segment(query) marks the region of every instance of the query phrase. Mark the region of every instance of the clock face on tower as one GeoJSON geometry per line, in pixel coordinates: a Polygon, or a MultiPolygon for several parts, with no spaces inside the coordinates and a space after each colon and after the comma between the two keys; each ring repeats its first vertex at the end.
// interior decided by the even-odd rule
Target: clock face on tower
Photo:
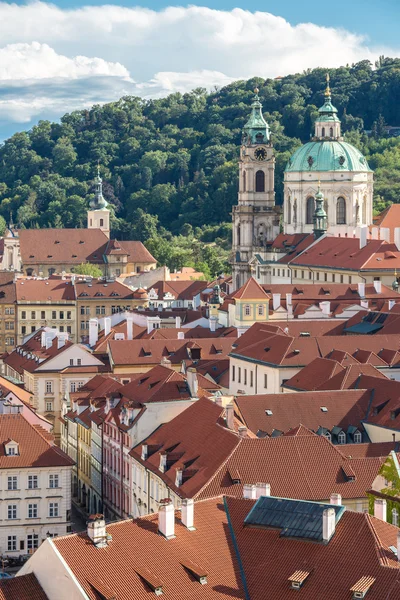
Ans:
{"type": "Polygon", "coordinates": [[[263,148],[257,148],[254,155],[256,159],[256,160],[261,161],[265,160],[267,155],[266,150],[263,148]]]}

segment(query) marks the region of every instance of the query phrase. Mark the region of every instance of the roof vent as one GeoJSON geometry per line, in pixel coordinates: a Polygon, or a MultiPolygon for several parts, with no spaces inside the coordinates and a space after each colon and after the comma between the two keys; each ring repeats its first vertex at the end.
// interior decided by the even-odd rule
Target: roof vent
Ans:
{"type": "Polygon", "coordinates": [[[376,579],[370,576],[362,576],[357,582],[350,590],[353,594],[353,598],[364,598],[376,579]]]}
{"type": "Polygon", "coordinates": [[[328,412],[328,408],[324,406],[321,406],[320,409],[322,412],[326,413],[328,412]]]}
{"type": "Polygon", "coordinates": [[[273,415],[273,411],[269,409],[267,409],[266,408],[265,413],[267,416],[271,416],[273,415]]]}
{"type": "Polygon", "coordinates": [[[140,569],[134,569],[139,576],[158,597],[164,593],[162,589],[163,585],[162,581],[146,568],[144,567],[140,569]]]}
{"type": "Polygon", "coordinates": [[[300,350],[298,349],[294,349],[293,352],[295,354],[300,354],[300,350]]]}
{"type": "Polygon", "coordinates": [[[298,570],[292,574],[288,579],[291,583],[291,587],[295,589],[300,589],[310,574],[310,571],[298,570]]]}
{"type": "Polygon", "coordinates": [[[182,566],[189,571],[192,576],[199,581],[199,583],[203,585],[207,584],[207,576],[208,574],[206,570],[195,563],[187,559],[181,561],[182,566]]]}

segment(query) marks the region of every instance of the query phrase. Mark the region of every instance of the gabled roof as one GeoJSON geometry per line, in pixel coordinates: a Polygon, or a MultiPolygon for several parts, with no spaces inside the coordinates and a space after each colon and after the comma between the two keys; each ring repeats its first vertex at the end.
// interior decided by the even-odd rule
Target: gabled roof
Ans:
{"type": "Polygon", "coordinates": [[[170,294],[174,296],[176,300],[187,300],[192,301],[194,297],[199,294],[208,287],[208,283],[205,281],[195,280],[183,281],[159,281],[153,284],[148,291],[154,290],[157,294],[159,300],[162,300],[165,294],[170,294]]]}
{"type": "Polygon", "coordinates": [[[400,205],[394,203],[389,206],[383,211],[373,219],[373,226],[369,227],[371,232],[375,227],[384,228],[389,228],[389,242],[395,242],[394,235],[394,230],[399,227],[400,221],[400,205]]]}
{"type": "Polygon", "coordinates": [[[263,300],[265,301],[268,297],[262,286],[251,276],[244,285],[231,295],[231,298],[243,300],[263,300]]]}
{"type": "Polygon", "coordinates": [[[38,581],[34,573],[14,577],[10,579],[0,579],[0,600],[48,600],[48,598],[38,581]]]}

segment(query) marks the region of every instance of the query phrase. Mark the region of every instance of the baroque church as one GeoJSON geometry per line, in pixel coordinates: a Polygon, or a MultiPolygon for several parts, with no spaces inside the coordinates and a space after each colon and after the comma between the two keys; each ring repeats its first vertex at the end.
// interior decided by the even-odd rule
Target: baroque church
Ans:
{"type": "Polygon", "coordinates": [[[290,246],[290,240],[305,234],[314,234],[316,239],[327,232],[332,235],[346,237],[360,237],[360,230],[372,225],[373,211],[373,173],[364,157],[357,148],[344,141],[337,109],[332,103],[328,74],[324,102],[315,121],[314,137],[298,149],[288,161],[284,174],[284,200],[283,209],[275,204],[274,179],[275,158],[269,128],[262,114],[262,107],[257,91],[252,106],[252,113],[244,128],[239,163],[239,182],[238,205],[233,207],[233,250],[231,259],[234,289],[238,289],[249,277],[254,276],[261,283],[271,283],[271,265],[285,254],[285,245],[290,246]]]}

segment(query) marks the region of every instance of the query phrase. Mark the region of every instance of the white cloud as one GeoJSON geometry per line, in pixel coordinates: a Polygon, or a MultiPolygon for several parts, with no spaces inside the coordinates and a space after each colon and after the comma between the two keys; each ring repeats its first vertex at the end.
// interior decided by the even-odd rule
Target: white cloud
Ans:
{"type": "Polygon", "coordinates": [[[284,19],[265,12],[252,13],[241,9],[222,11],[201,7],[171,7],[159,12],[137,7],[129,8],[114,5],[92,6],[66,10],[44,2],[35,2],[23,5],[0,2],[0,39],[3,47],[0,51],[0,119],[8,118],[21,122],[48,115],[53,118],[73,108],[116,99],[125,93],[155,97],[174,91],[186,91],[198,86],[211,87],[225,84],[234,79],[256,76],[273,77],[316,67],[332,67],[367,59],[374,60],[380,54],[395,56],[400,53],[394,48],[372,47],[360,36],[346,30],[322,27],[309,23],[293,26],[284,19]]]}

